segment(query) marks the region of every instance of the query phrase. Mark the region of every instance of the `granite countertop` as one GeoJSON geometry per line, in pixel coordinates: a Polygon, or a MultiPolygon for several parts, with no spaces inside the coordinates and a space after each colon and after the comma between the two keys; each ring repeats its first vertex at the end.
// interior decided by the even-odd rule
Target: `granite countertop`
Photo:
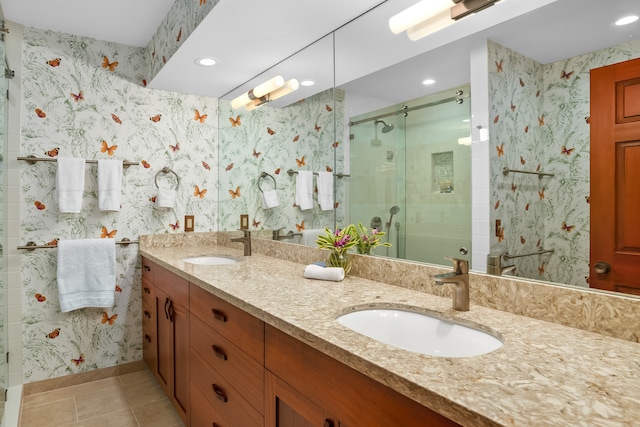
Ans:
{"type": "Polygon", "coordinates": [[[351,276],[340,283],[303,279],[304,265],[258,254],[243,258],[242,251],[227,246],[198,245],[178,247],[140,247],[142,255],[262,320],[464,426],[627,426],[640,423],[640,344],[474,305],[467,313],[451,310],[451,299],[351,276]],[[390,306],[437,313],[441,317],[482,328],[501,338],[505,346],[489,354],[467,358],[450,358],[432,357],[398,349],[361,335],[339,324],[334,318],[355,308],[390,306]],[[181,259],[196,255],[225,255],[240,258],[241,263],[221,266],[201,266],[184,263],[181,259]]]}

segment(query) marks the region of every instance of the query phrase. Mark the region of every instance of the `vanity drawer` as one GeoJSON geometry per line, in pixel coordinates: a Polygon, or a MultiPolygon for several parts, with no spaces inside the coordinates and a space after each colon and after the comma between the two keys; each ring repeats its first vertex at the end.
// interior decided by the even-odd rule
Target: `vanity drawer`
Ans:
{"type": "Polygon", "coordinates": [[[142,281],[142,303],[148,305],[153,314],[155,314],[155,299],[156,295],[155,288],[153,284],[147,280],[143,278],[142,281]]]}
{"type": "Polygon", "coordinates": [[[191,382],[191,426],[196,427],[232,427],[216,410],[209,402],[202,392],[191,382]]]}
{"type": "Polygon", "coordinates": [[[142,321],[143,329],[147,329],[151,331],[155,330],[156,323],[156,319],[155,306],[148,302],[143,299],[142,306],[142,321]]]}
{"type": "Polygon", "coordinates": [[[149,260],[143,257],[142,260],[142,278],[149,280],[152,284],[154,281],[154,273],[156,265],[156,264],[149,260]]]}
{"type": "Polygon", "coordinates": [[[239,391],[249,403],[263,414],[264,402],[264,367],[243,351],[209,327],[201,320],[192,314],[190,324],[191,347],[214,369],[239,391]]]}
{"type": "Polygon", "coordinates": [[[189,307],[189,284],[187,280],[177,275],[162,267],[155,265],[154,278],[154,285],[158,288],[166,293],[175,304],[179,304],[186,308],[189,307]]]}
{"type": "Polygon", "coordinates": [[[251,315],[195,285],[191,284],[190,290],[191,294],[190,305],[191,312],[201,319],[208,326],[233,343],[263,365],[264,361],[264,323],[251,315]]]}
{"type": "Polygon", "coordinates": [[[217,412],[233,426],[253,427],[254,426],[263,426],[263,416],[250,404],[241,395],[228,381],[207,364],[207,363],[196,351],[191,351],[191,371],[194,375],[191,376],[191,381],[202,393],[206,399],[217,412]]]}

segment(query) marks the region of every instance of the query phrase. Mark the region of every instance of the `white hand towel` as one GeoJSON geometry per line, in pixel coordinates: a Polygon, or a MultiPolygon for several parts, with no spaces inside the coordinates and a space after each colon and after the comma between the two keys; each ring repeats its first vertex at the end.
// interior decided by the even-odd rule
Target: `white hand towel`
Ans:
{"type": "Polygon", "coordinates": [[[270,209],[279,206],[277,191],[274,189],[266,191],[262,192],[261,191],[262,207],[264,209],[270,209]]]}
{"type": "Polygon", "coordinates": [[[82,206],[85,175],[85,160],[80,158],[69,158],[61,157],[57,159],[57,193],[60,212],[67,213],[80,213],[82,206]]]}
{"type": "Polygon", "coordinates": [[[313,173],[310,171],[298,171],[296,178],[296,184],[295,203],[299,206],[301,210],[308,210],[313,208],[313,200],[312,196],[313,190],[313,173]]]}
{"type": "Polygon", "coordinates": [[[307,230],[302,230],[301,234],[302,234],[300,242],[303,245],[313,247],[317,246],[316,241],[319,236],[325,232],[325,229],[311,229],[307,230]]]}
{"type": "Polygon", "coordinates": [[[102,159],[98,161],[98,189],[99,207],[100,211],[120,211],[121,196],[122,174],[123,165],[122,161],[102,159]]]}
{"type": "Polygon", "coordinates": [[[171,189],[164,189],[160,188],[156,196],[154,207],[159,210],[163,210],[168,211],[172,210],[174,206],[176,197],[176,191],[171,189]]]}
{"type": "Polygon", "coordinates": [[[333,173],[329,172],[322,171],[318,173],[317,183],[318,193],[318,202],[321,210],[326,211],[334,209],[334,189],[333,191],[334,184],[333,177],[333,173]]]}
{"type": "Polygon", "coordinates": [[[303,276],[306,278],[322,280],[333,281],[342,281],[345,277],[344,269],[340,267],[322,267],[314,264],[306,265],[303,276]]]}
{"type": "Polygon", "coordinates": [[[83,239],[81,240],[59,240],[57,248],[57,281],[61,311],[66,312],[85,307],[113,307],[115,299],[115,287],[116,283],[115,270],[115,239],[83,239]]]}

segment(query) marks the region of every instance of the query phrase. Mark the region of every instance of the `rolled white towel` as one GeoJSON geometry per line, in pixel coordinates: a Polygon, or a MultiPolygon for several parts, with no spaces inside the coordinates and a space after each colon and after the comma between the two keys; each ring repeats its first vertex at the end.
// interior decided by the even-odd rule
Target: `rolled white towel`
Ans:
{"type": "Polygon", "coordinates": [[[176,191],[171,189],[159,189],[155,199],[155,203],[154,207],[159,210],[169,211],[173,209],[174,207],[176,196],[176,191]]]}
{"type": "Polygon", "coordinates": [[[339,267],[323,267],[313,264],[305,266],[304,275],[302,275],[306,278],[313,279],[331,281],[342,281],[345,277],[345,273],[343,268],[339,267]]]}
{"type": "Polygon", "coordinates": [[[262,202],[262,208],[265,209],[270,209],[279,206],[277,191],[275,189],[262,192],[261,196],[262,202]]]}

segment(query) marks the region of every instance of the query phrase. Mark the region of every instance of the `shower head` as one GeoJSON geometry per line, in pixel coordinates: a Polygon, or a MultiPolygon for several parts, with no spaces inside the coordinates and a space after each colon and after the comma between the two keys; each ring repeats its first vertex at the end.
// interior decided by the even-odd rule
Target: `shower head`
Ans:
{"type": "Polygon", "coordinates": [[[399,206],[395,205],[397,206],[393,206],[390,210],[390,214],[393,215],[397,214],[398,213],[400,209],[399,206]]]}
{"type": "Polygon", "coordinates": [[[374,124],[377,126],[377,124],[381,123],[383,124],[383,128],[381,129],[382,133],[387,133],[394,129],[394,125],[392,124],[386,124],[384,121],[380,120],[375,120],[374,124]]]}

